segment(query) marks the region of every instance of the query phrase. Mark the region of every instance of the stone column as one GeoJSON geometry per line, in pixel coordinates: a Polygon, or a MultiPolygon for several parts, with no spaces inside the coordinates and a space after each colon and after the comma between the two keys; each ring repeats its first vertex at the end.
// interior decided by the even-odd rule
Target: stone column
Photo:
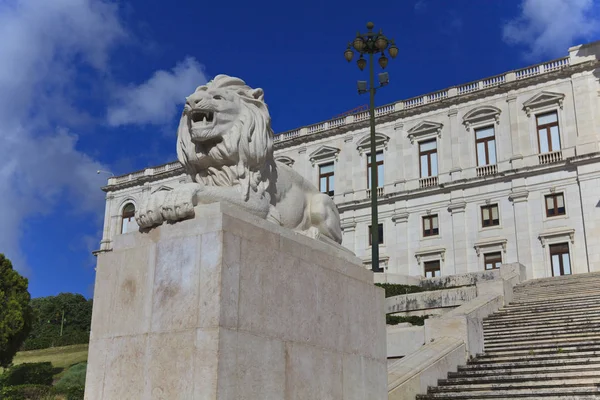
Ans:
{"type": "Polygon", "coordinates": [[[338,156],[340,161],[338,171],[335,172],[336,186],[336,193],[343,196],[343,201],[353,200],[352,194],[354,190],[353,181],[353,158],[356,151],[353,144],[353,135],[347,135],[344,139],[342,148],[338,156]]]}
{"type": "Polygon", "coordinates": [[[445,266],[445,275],[451,275],[465,273],[469,272],[468,267],[467,242],[466,215],[465,216],[466,203],[462,198],[452,199],[448,209],[451,214],[452,218],[453,244],[453,250],[454,258],[451,266],[449,261],[445,266]]]}
{"type": "Polygon", "coordinates": [[[408,222],[409,214],[405,208],[395,210],[391,218],[394,224],[394,229],[396,237],[396,245],[394,249],[394,254],[395,262],[394,269],[388,272],[403,275],[422,275],[420,274],[415,274],[415,271],[411,271],[411,267],[409,251],[408,246],[408,222]]]}
{"type": "Polygon", "coordinates": [[[452,160],[450,171],[451,179],[456,180],[461,179],[462,164],[461,159],[464,156],[461,150],[461,144],[460,142],[461,136],[458,131],[460,127],[457,119],[458,111],[455,107],[448,111],[448,134],[450,141],[450,156],[452,160]]]}
{"type": "Polygon", "coordinates": [[[100,250],[109,250],[111,247],[111,241],[112,237],[111,232],[111,225],[112,220],[111,216],[112,200],[114,199],[114,195],[112,193],[108,193],[105,198],[106,202],[105,208],[104,225],[102,238],[100,244],[100,250]]]}
{"type": "Polygon", "coordinates": [[[356,244],[355,237],[356,225],[357,225],[354,217],[347,217],[341,219],[342,238],[342,245],[346,248],[350,250],[354,253],[356,253],[356,244]]]}
{"type": "Polygon", "coordinates": [[[578,155],[595,152],[598,151],[598,139],[596,134],[597,128],[594,113],[597,108],[598,94],[596,90],[597,86],[596,78],[591,73],[591,72],[575,74],[572,78],[572,86],[575,121],[575,125],[577,129],[577,136],[576,151],[578,155]]]}
{"type": "Polygon", "coordinates": [[[508,104],[509,124],[509,128],[508,132],[509,139],[512,149],[512,153],[510,160],[513,169],[519,168],[523,166],[523,162],[522,161],[523,157],[522,152],[520,148],[519,137],[520,137],[519,133],[518,118],[519,112],[517,108],[516,95],[510,95],[506,100],[508,104]]]}
{"type": "Polygon", "coordinates": [[[509,198],[513,203],[513,207],[515,223],[515,235],[517,242],[517,252],[518,262],[526,266],[528,280],[534,277],[533,272],[532,253],[531,248],[529,215],[528,208],[528,196],[529,192],[523,187],[514,188],[509,198]]]}

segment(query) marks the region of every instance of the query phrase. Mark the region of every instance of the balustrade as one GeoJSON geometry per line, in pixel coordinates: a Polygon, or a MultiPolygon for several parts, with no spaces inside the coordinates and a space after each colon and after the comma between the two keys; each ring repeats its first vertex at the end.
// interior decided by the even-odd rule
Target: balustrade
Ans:
{"type": "Polygon", "coordinates": [[[497,164],[492,164],[494,165],[490,165],[480,166],[476,168],[476,173],[477,177],[479,177],[498,174],[497,173],[497,164]]]}
{"type": "Polygon", "coordinates": [[[438,184],[438,177],[436,176],[431,176],[433,177],[429,177],[421,178],[419,181],[419,187],[421,188],[425,188],[435,186],[439,185],[438,184]]]}
{"type": "Polygon", "coordinates": [[[562,160],[562,152],[563,151],[559,150],[557,151],[540,154],[538,156],[540,165],[547,164],[563,161],[562,160]]]}

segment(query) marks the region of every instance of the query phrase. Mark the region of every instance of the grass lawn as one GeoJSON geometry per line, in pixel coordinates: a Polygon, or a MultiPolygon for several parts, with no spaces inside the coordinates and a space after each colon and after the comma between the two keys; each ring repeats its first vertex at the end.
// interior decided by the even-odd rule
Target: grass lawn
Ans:
{"type": "Polygon", "coordinates": [[[50,361],[54,367],[66,369],[72,365],[87,361],[88,353],[88,344],[79,344],[70,346],[50,348],[46,349],[18,352],[13,360],[13,364],[44,362],[50,361]]]}
{"type": "MultiPolygon", "coordinates": [[[[86,362],[88,357],[88,344],[78,344],[80,345],[75,345],[37,350],[18,352],[13,360],[14,364],[45,362],[51,362],[54,367],[63,370],[58,374],[54,376],[55,380],[60,379],[70,366],[83,362],[86,362]]],[[[0,368],[0,373],[2,373],[2,368],[0,368]]]]}

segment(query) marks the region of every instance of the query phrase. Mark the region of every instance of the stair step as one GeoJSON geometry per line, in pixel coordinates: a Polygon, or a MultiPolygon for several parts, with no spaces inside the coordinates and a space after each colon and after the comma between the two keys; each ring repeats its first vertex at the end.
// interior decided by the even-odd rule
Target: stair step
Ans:
{"type": "Polygon", "coordinates": [[[510,390],[529,389],[574,388],[600,386],[600,378],[574,378],[572,379],[553,379],[542,381],[513,382],[497,383],[480,383],[458,384],[439,386],[430,388],[428,393],[479,391],[510,390]]]}
{"type": "Polygon", "coordinates": [[[494,344],[518,342],[542,342],[546,340],[565,340],[575,338],[581,338],[594,337],[600,340],[600,331],[596,330],[583,330],[581,331],[566,332],[562,333],[558,332],[554,334],[546,333],[541,333],[537,335],[531,334],[510,334],[498,336],[484,336],[484,342],[487,344],[494,344]]]}
{"type": "Polygon", "coordinates": [[[459,366],[457,371],[448,373],[447,379],[440,379],[436,387],[430,387],[427,395],[419,395],[416,399],[510,399],[514,398],[578,400],[593,399],[600,400],[600,272],[596,273],[547,278],[526,282],[515,287],[513,301],[483,320],[484,353],[469,361],[467,365],[459,366]]]}
{"type": "MultiPolygon", "coordinates": [[[[477,356],[482,358],[489,357],[496,357],[510,355],[521,355],[530,354],[531,351],[534,354],[558,354],[558,347],[536,348],[534,349],[530,347],[526,348],[528,349],[516,350],[512,349],[508,350],[504,350],[489,351],[483,354],[480,354],[477,356]]],[[[590,351],[596,351],[600,352],[600,343],[594,343],[590,344],[569,345],[559,348],[565,353],[570,353],[590,351]]]]}
{"type": "Polygon", "coordinates": [[[513,369],[537,367],[557,367],[579,365],[600,365],[600,357],[595,357],[590,357],[552,360],[551,361],[545,360],[529,360],[511,363],[500,362],[494,363],[495,362],[485,363],[471,363],[463,366],[459,366],[458,369],[460,371],[476,369],[513,369]]]}
{"type": "MultiPolygon", "coordinates": [[[[552,300],[552,305],[567,305],[580,302],[593,302],[600,303],[600,295],[598,292],[598,288],[596,288],[593,294],[573,294],[572,296],[559,298],[552,300]]],[[[508,307],[513,309],[522,308],[527,308],[532,307],[537,305],[541,306],[548,305],[548,301],[546,299],[542,300],[528,301],[522,302],[514,299],[513,297],[513,301],[506,307],[501,308],[501,310],[508,307]]]]}
{"type": "Polygon", "coordinates": [[[584,364],[576,365],[543,366],[539,366],[518,368],[507,368],[491,369],[487,370],[480,367],[478,368],[465,369],[462,365],[457,372],[448,372],[448,378],[456,378],[477,377],[496,376],[515,375],[545,373],[561,373],[578,372],[591,371],[596,372],[600,369],[598,364],[584,364]]]}
{"type": "Polygon", "coordinates": [[[484,324],[485,331],[490,333],[511,331],[516,330],[521,330],[541,328],[553,329],[568,326],[581,326],[596,325],[600,326],[600,316],[596,317],[584,318],[575,318],[567,320],[566,319],[553,322],[543,321],[526,323],[519,323],[519,321],[515,321],[511,324],[484,324]]]}
{"type": "MultiPolygon", "coordinates": [[[[526,389],[487,391],[477,391],[462,393],[433,393],[416,397],[419,399],[463,399],[469,400],[476,399],[510,399],[515,398],[542,399],[557,398],[582,400],[583,398],[578,396],[593,395],[600,396],[600,389],[596,387],[583,387],[579,388],[526,389]]],[[[596,399],[599,397],[589,397],[589,399],[596,399]]]]}
{"type": "Polygon", "coordinates": [[[535,350],[530,350],[534,353],[529,354],[517,355],[509,356],[511,355],[499,356],[488,356],[478,357],[475,359],[470,361],[469,363],[478,364],[476,363],[486,364],[496,362],[503,362],[501,363],[540,360],[556,360],[567,359],[577,357],[577,358],[592,357],[600,357],[600,350],[596,351],[565,352],[561,349],[553,352],[535,354],[535,350]]]}
{"type": "Polygon", "coordinates": [[[510,351],[512,352],[522,350],[526,350],[528,351],[533,349],[535,351],[543,349],[554,349],[570,347],[577,346],[584,346],[597,345],[599,341],[595,340],[571,340],[573,341],[563,342],[538,343],[533,346],[529,343],[522,344],[504,345],[497,345],[485,346],[485,353],[495,353],[499,351],[510,351]]]}
{"type": "Polygon", "coordinates": [[[562,379],[593,378],[600,379],[600,370],[588,370],[590,371],[554,372],[521,374],[506,375],[496,374],[489,376],[457,377],[446,379],[440,379],[438,383],[440,386],[471,383],[498,382],[512,382],[535,381],[549,380],[555,378],[562,379]]]}

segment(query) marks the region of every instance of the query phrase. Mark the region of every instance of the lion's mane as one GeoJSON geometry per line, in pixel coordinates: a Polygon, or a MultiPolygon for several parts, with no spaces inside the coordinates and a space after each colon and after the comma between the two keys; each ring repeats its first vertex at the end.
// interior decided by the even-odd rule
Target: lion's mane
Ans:
{"type": "Polygon", "coordinates": [[[177,152],[178,158],[193,181],[212,186],[231,186],[240,185],[242,198],[247,201],[250,193],[250,189],[262,196],[269,192],[276,173],[273,155],[273,132],[271,126],[271,120],[262,89],[253,89],[246,85],[243,80],[225,75],[219,75],[205,85],[199,87],[195,90],[217,90],[234,92],[240,99],[241,112],[231,130],[223,135],[222,141],[214,146],[208,153],[212,165],[207,168],[202,166],[197,155],[196,146],[192,141],[188,125],[183,115],[178,129],[177,152]]]}

